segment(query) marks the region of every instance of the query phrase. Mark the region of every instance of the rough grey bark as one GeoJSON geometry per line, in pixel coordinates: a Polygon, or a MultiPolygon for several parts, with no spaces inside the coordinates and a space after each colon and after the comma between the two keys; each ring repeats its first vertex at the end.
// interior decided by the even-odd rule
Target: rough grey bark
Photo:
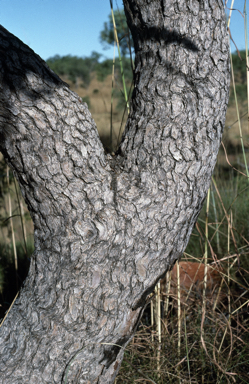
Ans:
{"type": "Polygon", "coordinates": [[[0,99],[0,120],[1,150],[14,171],[32,216],[35,228],[35,249],[28,276],[17,300],[1,328],[0,353],[0,382],[5,384],[38,383],[113,383],[121,363],[124,348],[133,336],[142,313],[146,298],[156,283],[182,254],[206,195],[221,139],[229,93],[229,57],[228,40],[222,0],[124,0],[126,15],[134,39],[136,55],[135,86],[130,114],[120,148],[115,156],[105,154],[94,123],[86,105],[58,78],[35,53],[3,28],[0,29],[0,99]]]}

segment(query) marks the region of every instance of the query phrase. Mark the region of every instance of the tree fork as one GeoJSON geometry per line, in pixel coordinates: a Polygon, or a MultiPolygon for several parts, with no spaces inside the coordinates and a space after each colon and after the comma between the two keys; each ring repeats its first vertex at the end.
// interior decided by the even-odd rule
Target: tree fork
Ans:
{"type": "Polygon", "coordinates": [[[0,352],[0,381],[5,384],[36,383],[113,383],[121,364],[125,347],[133,337],[142,314],[146,299],[156,283],[173,265],[184,250],[206,195],[215,163],[224,125],[229,92],[229,44],[222,0],[152,0],[124,0],[125,12],[134,41],[135,51],[135,83],[130,113],[120,147],[115,156],[105,155],[95,124],[85,103],[60,80],[34,52],[2,27],[0,27],[0,149],[15,173],[34,222],[35,249],[31,262],[28,276],[13,307],[1,327],[0,352]]]}

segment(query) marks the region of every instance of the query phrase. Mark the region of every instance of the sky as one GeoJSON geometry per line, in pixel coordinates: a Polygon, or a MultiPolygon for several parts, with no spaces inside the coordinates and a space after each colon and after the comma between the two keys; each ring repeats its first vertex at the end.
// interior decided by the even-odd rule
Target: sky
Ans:
{"type": "MultiPolygon", "coordinates": [[[[105,57],[111,58],[113,54],[112,48],[104,50],[99,38],[100,32],[103,28],[104,22],[108,20],[108,16],[110,13],[110,0],[0,0],[0,24],[28,45],[39,55],[45,60],[57,54],[61,56],[70,54],[82,57],[85,56],[90,56],[92,51],[96,51],[100,53],[105,57]]],[[[237,10],[232,12],[230,29],[234,40],[239,49],[245,49],[244,24],[244,19],[237,10]]],[[[244,4],[244,0],[235,0],[233,8],[238,9],[243,13],[244,4]]],[[[122,8],[122,0],[113,0],[114,8],[122,8]]],[[[232,42],[231,47],[233,53],[235,48],[232,42]]],[[[229,7],[232,0],[228,0],[229,7]]]]}

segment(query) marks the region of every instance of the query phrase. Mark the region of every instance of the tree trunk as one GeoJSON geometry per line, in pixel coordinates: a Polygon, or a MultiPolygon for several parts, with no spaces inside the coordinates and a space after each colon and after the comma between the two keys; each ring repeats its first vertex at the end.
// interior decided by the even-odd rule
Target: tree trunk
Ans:
{"type": "Polygon", "coordinates": [[[133,336],[142,314],[146,299],[156,283],[173,265],[184,250],[206,195],[216,160],[224,124],[229,91],[229,46],[222,0],[124,0],[125,10],[134,41],[136,56],[134,79],[135,83],[130,113],[121,145],[115,156],[105,155],[96,127],[85,103],[62,82],[33,51],[1,26],[0,33],[0,136],[1,150],[17,178],[34,222],[35,249],[27,278],[13,307],[1,327],[0,358],[1,384],[69,383],[113,383],[122,361],[124,349],[133,336]]]}

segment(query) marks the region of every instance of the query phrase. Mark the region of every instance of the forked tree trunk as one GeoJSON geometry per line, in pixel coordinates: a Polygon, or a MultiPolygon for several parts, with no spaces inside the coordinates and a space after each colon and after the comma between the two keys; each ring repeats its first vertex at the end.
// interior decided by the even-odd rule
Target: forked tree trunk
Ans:
{"type": "Polygon", "coordinates": [[[222,0],[124,0],[125,10],[134,41],[136,53],[135,84],[130,114],[119,150],[115,156],[105,155],[95,124],[86,106],[46,65],[34,52],[1,26],[0,33],[0,69],[1,73],[0,116],[1,151],[14,171],[34,221],[35,250],[28,275],[19,296],[1,328],[0,353],[1,384],[76,383],[112,383],[119,370],[125,347],[133,336],[144,308],[146,298],[156,283],[182,254],[205,198],[216,159],[224,124],[229,90],[229,58],[228,39],[222,0]]]}

